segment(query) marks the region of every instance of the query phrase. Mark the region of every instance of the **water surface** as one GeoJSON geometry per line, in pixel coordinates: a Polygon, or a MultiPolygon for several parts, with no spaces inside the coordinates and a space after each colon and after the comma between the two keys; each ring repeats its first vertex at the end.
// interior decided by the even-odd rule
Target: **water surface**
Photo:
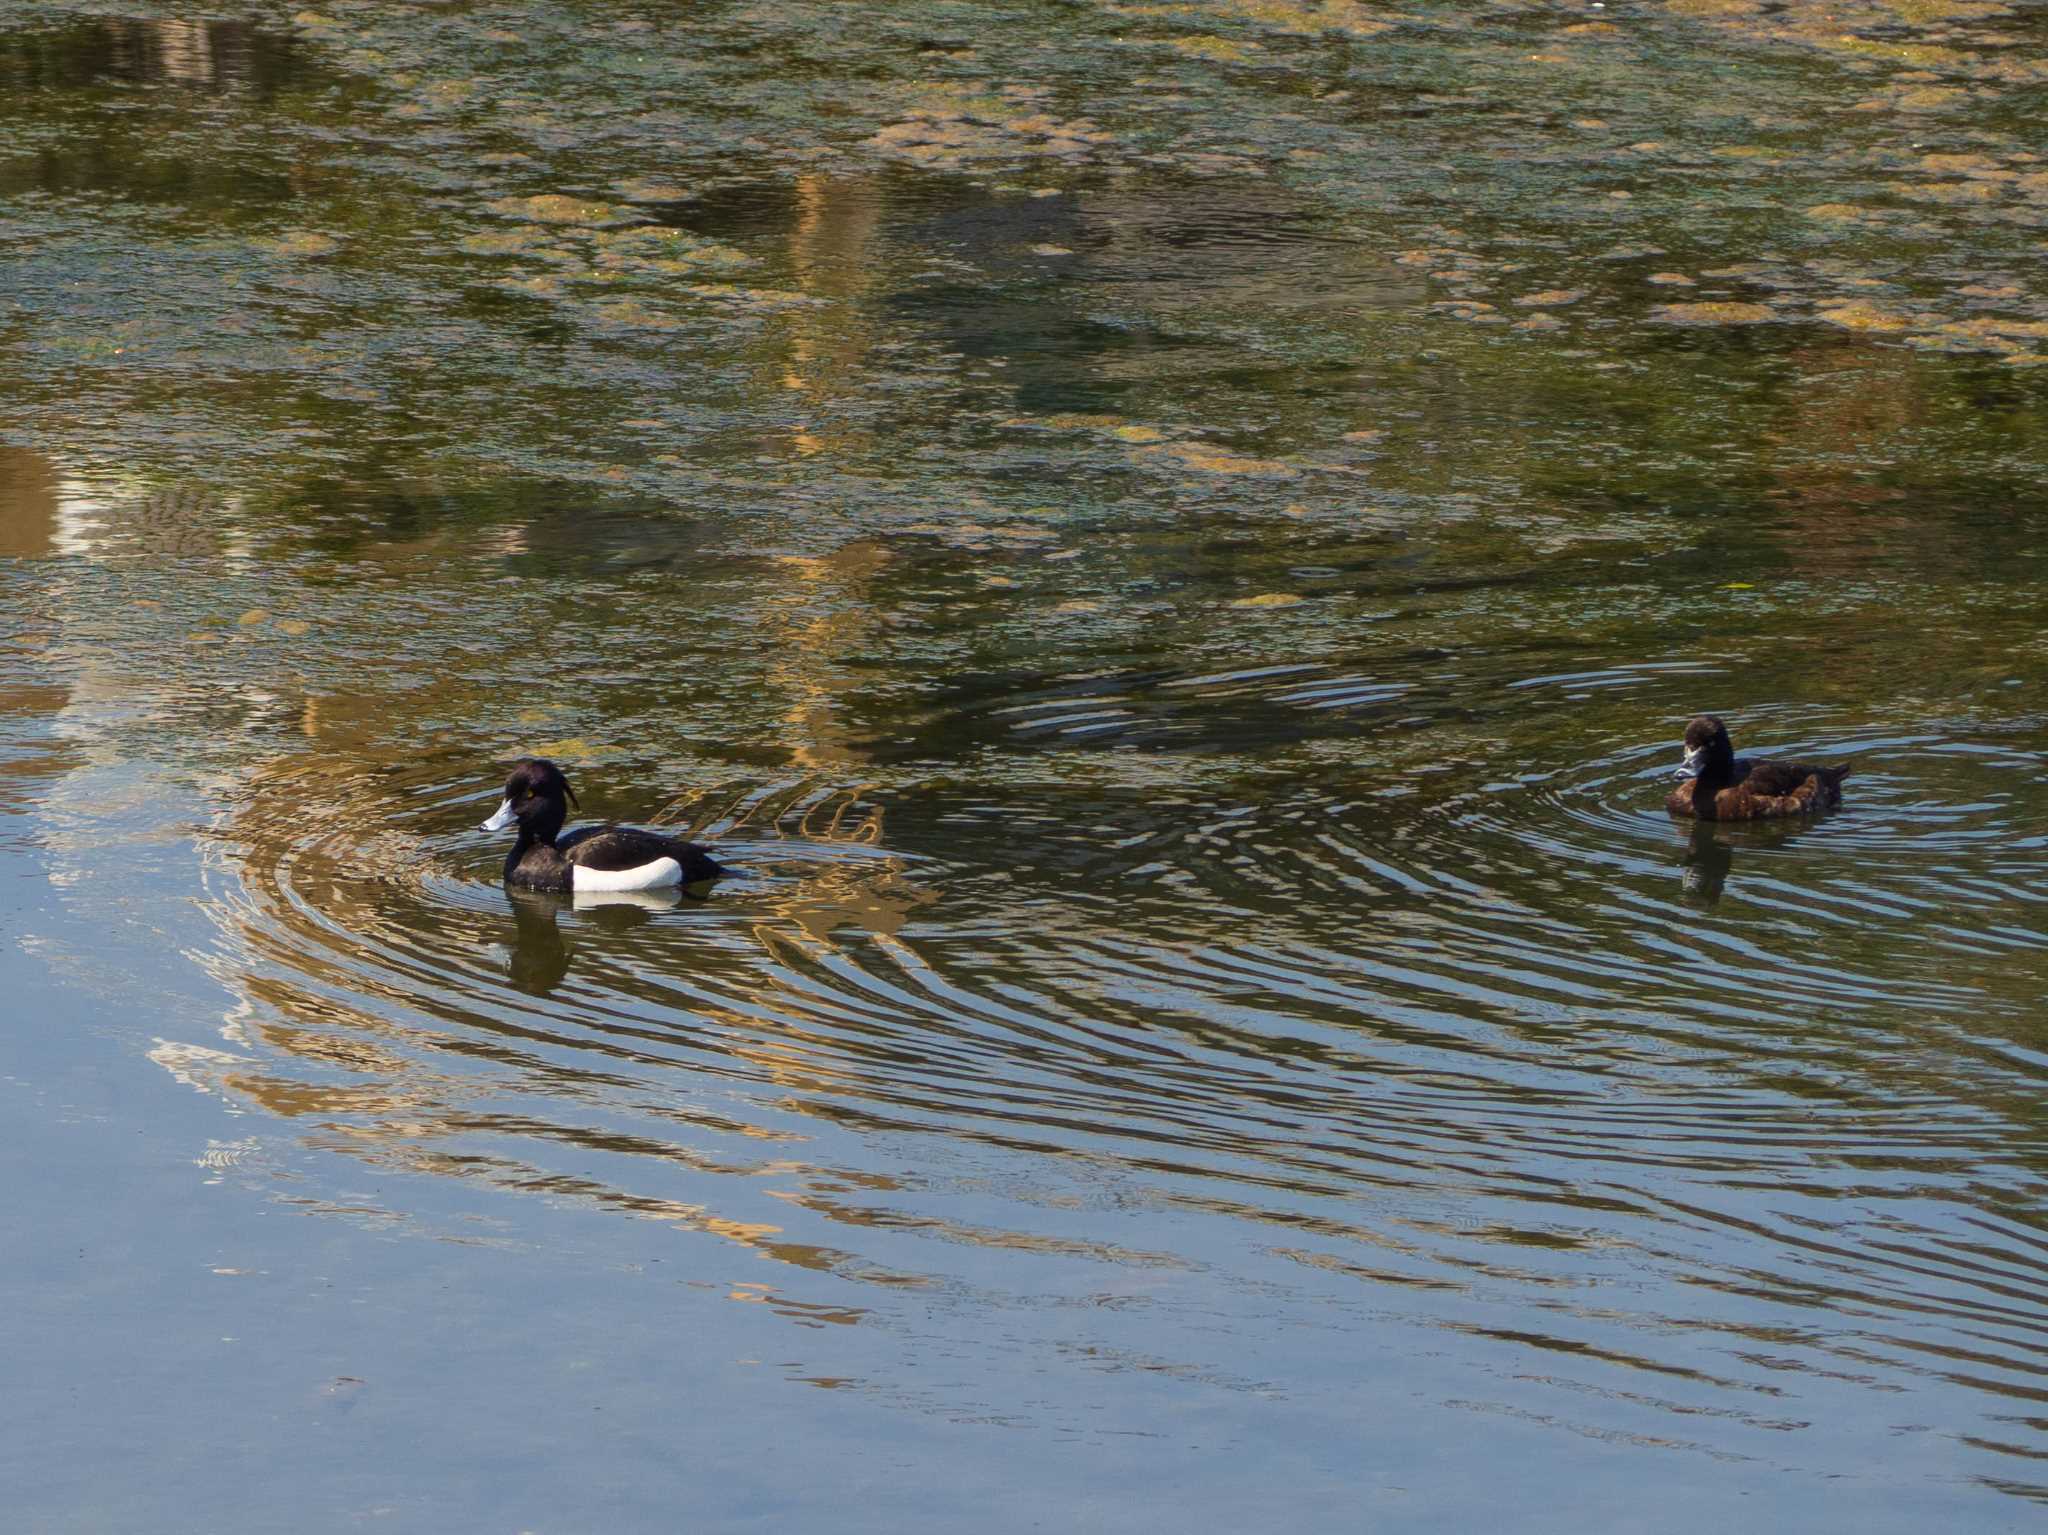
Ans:
{"type": "Polygon", "coordinates": [[[2043,978],[2048,938],[2041,243],[2048,178],[2027,133],[2044,82],[2038,10],[1997,4],[1647,5],[779,8],[257,6],[231,20],[0,2],[0,970],[13,1001],[0,1049],[17,1250],[0,1271],[11,1373],[0,1462],[26,1528],[957,1528],[1468,1528],[1511,1503],[1525,1528],[2022,1528],[2044,1496],[2043,978]],[[744,872],[706,894],[589,904],[504,891],[484,817],[510,760],[561,760],[591,815],[665,822],[715,840],[744,872]],[[1686,828],[1661,811],[1685,718],[1721,710],[1744,747],[1857,765],[1843,809],[1797,825],[1686,828]]]}

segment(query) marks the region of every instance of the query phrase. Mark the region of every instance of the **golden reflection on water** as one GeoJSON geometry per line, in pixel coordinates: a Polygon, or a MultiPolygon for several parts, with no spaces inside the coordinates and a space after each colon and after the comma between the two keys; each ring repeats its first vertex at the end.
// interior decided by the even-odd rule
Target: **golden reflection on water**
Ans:
{"type": "Polygon", "coordinates": [[[803,400],[808,418],[788,428],[788,448],[802,459],[834,454],[849,459],[866,455],[874,440],[869,429],[855,424],[844,405],[857,399],[877,336],[860,298],[877,287],[873,249],[884,199],[876,178],[802,174],[793,182],[794,215],[786,242],[790,267],[798,292],[827,302],[795,306],[776,315],[766,335],[778,355],[761,368],[777,388],[803,400]]]}
{"type": "MultiPolygon", "coordinates": [[[[886,547],[873,539],[854,540],[825,557],[781,556],[775,568],[795,581],[769,596],[767,610],[773,655],[768,674],[769,683],[788,698],[784,740],[794,765],[806,771],[839,772],[868,758],[842,717],[846,699],[871,679],[848,664],[874,655],[881,626],[872,588],[892,557],[886,547]]],[[[871,841],[880,839],[878,810],[873,814],[871,841]]]]}
{"type": "MultiPolygon", "coordinates": [[[[69,678],[49,667],[43,657],[55,629],[47,601],[23,601],[9,612],[2,639],[22,660],[0,670],[0,728],[8,745],[0,750],[0,814],[25,814],[37,801],[42,780],[76,764],[77,758],[37,730],[18,739],[9,727],[16,720],[46,720],[61,715],[73,700],[69,678]]],[[[23,449],[0,446],[0,560],[41,560],[57,552],[62,503],[61,482],[55,466],[43,456],[23,449]]]]}
{"type": "MultiPolygon", "coordinates": [[[[777,314],[765,334],[776,388],[803,397],[810,419],[791,428],[790,445],[799,456],[865,454],[872,434],[837,419],[842,403],[857,397],[866,379],[876,333],[859,298],[875,286],[871,256],[884,198],[873,177],[837,178],[805,173],[793,183],[794,215],[787,238],[789,267],[799,291],[827,302],[795,307],[777,314]]],[[[871,589],[891,559],[891,551],[877,539],[857,538],[822,557],[781,556],[776,564],[796,581],[769,598],[772,685],[790,695],[785,737],[794,765],[805,770],[840,770],[865,758],[842,719],[841,700],[860,684],[845,662],[873,654],[879,623],[871,589]]]]}
{"type": "Polygon", "coordinates": [[[0,445],[0,558],[38,558],[56,551],[60,511],[60,481],[57,469],[47,458],[30,450],[0,445]]]}

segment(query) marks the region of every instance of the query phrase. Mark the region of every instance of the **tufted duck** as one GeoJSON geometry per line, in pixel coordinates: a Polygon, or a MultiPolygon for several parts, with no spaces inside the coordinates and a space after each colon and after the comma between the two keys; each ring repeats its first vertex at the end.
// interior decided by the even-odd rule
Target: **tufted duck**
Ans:
{"type": "Polygon", "coordinates": [[[1719,718],[1701,714],[1688,723],[1683,738],[1685,751],[1680,771],[1688,779],[1670,794],[1665,808],[1674,815],[1724,821],[1790,816],[1835,807],[1841,802],[1840,786],[1852,765],[1831,766],[1735,757],[1726,727],[1719,718]]]}
{"type": "Polygon", "coordinates": [[[607,824],[560,835],[574,793],[558,766],[543,758],[518,763],[506,783],[504,803],[481,827],[494,832],[518,824],[518,838],[504,865],[504,878],[508,884],[536,889],[574,892],[642,890],[709,880],[730,872],[699,845],[651,831],[607,824]]]}

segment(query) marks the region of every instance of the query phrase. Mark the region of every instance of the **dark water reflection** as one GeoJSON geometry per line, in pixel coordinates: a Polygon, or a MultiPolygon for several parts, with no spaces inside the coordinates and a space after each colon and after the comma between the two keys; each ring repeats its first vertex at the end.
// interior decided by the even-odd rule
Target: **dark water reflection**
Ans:
{"type": "Polygon", "coordinates": [[[1514,1485],[1530,1526],[2010,1528],[2044,1492],[2043,978],[2048,934],[2048,695],[2042,686],[2041,297],[2023,264],[2044,183],[1990,105],[2026,83],[1985,63],[2020,13],[1968,7],[1969,48],[1890,6],[1824,28],[1770,7],[1377,11],[1229,5],[1212,15],[962,12],[958,44],[881,7],[800,24],[773,7],[691,20],[542,6],[526,12],[25,22],[0,44],[10,308],[0,320],[0,976],[33,1024],[5,1036],[28,1260],[5,1281],[21,1377],[0,1457],[35,1527],[499,1522],[510,1528],[946,1527],[1479,1525],[1514,1485]],[[704,892],[591,902],[504,891],[479,816],[514,755],[559,757],[589,810],[713,837],[742,872],[704,892]],[[1723,711],[1746,748],[1857,764],[1842,810],[1798,825],[1685,827],[1661,811],[1685,717],[1723,711]],[[1661,87],[1733,57],[1765,61],[1711,104],[1661,87]]]}
{"type": "Polygon", "coordinates": [[[212,92],[247,90],[261,97],[306,80],[312,72],[308,58],[288,34],[258,28],[244,21],[101,18],[42,30],[11,33],[0,39],[0,83],[10,90],[73,91],[104,87],[166,86],[212,92]]]}

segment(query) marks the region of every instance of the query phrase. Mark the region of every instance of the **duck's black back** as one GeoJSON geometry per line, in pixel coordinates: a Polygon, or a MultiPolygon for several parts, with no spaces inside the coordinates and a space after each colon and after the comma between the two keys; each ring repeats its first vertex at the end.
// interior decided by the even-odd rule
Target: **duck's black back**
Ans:
{"type": "Polygon", "coordinates": [[[557,839],[556,847],[570,863],[595,870],[608,871],[638,868],[664,857],[677,860],[684,884],[714,878],[728,872],[703,846],[643,829],[606,824],[569,832],[557,839]]]}

